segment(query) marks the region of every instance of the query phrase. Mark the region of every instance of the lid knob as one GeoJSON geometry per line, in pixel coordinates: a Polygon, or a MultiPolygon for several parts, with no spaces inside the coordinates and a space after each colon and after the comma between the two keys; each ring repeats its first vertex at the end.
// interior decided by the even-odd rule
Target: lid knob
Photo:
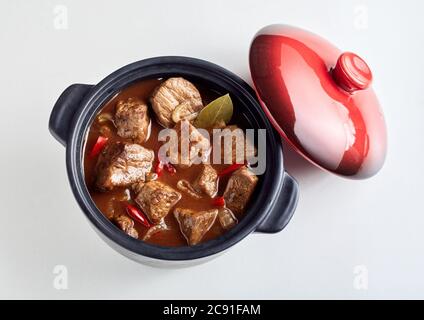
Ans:
{"type": "Polygon", "coordinates": [[[370,69],[364,60],[357,55],[353,53],[349,52],[345,52],[338,58],[336,66],[333,71],[333,76],[337,84],[343,89],[351,93],[355,92],[354,91],[367,89],[370,85],[372,81],[372,73],[370,69]]]}

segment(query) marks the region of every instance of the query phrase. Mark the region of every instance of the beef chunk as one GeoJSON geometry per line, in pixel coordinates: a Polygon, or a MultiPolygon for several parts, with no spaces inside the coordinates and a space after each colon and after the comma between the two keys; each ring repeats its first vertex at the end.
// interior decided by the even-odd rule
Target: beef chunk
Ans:
{"type": "Polygon", "coordinates": [[[228,230],[235,226],[238,222],[238,221],[230,209],[226,208],[220,208],[218,214],[218,218],[221,225],[225,230],[228,230]]]}
{"type": "Polygon", "coordinates": [[[106,146],[100,155],[96,167],[97,178],[96,181],[96,186],[101,190],[105,191],[113,189],[115,187],[126,187],[145,179],[146,173],[150,172],[154,158],[154,152],[137,144],[131,144],[119,142],[115,142],[106,146]]]}
{"type": "Polygon", "coordinates": [[[117,134],[123,138],[133,139],[134,142],[141,143],[145,141],[148,137],[148,133],[149,129],[150,119],[148,115],[148,108],[146,104],[136,99],[129,98],[125,101],[119,101],[116,107],[115,124],[117,128],[117,134]]]}
{"type": "Polygon", "coordinates": [[[199,164],[203,162],[207,161],[211,151],[211,147],[210,142],[208,138],[202,135],[202,133],[193,126],[188,120],[183,120],[178,122],[174,128],[178,136],[178,144],[179,148],[178,152],[174,154],[170,153],[170,162],[176,165],[181,168],[187,168],[194,164],[199,164]]]}
{"type": "Polygon", "coordinates": [[[186,239],[189,245],[195,245],[199,243],[210,228],[211,228],[215,221],[218,214],[218,209],[214,209],[206,211],[201,211],[197,212],[189,209],[176,208],[174,211],[174,215],[178,222],[182,233],[186,239]]]}
{"type": "Polygon", "coordinates": [[[181,104],[176,107],[172,113],[172,120],[174,123],[178,123],[179,121],[184,120],[192,121],[192,120],[196,119],[200,111],[203,107],[203,105],[199,105],[193,104],[192,100],[188,100],[181,103],[181,104]]]}
{"type": "Polygon", "coordinates": [[[112,222],[123,231],[130,236],[137,239],[138,237],[138,233],[136,229],[134,227],[134,221],[130,218],[124,215],[118,215],[120,216],[115,216],[112,218],[112,222]]]}
{"type": "Polygon", "coordinates": [[[199,175],[196,179],[193,185],[193,188],[199,193],[203,193],[211,197],[214,197],[217,192],[218,186],[218,175],[216,171],[211,165],[207,164],[203,164],[202,169],[199,175]]]}
{"type": "Polygon", "coordinates": [[[169,230],[169,228],[163,220],[160,223],[149,228],[142,240],[146,241],[147,240],[151,238],[153,236],[161,232],[163,232],[169,230]]]}
{"type": "Polygon", "coordinates": [[[180,193],[169,186],[161,182],[157,181],[150,181],[143,184],[139,189],[138,195],[135,200],[138,205],[140,206],[143,211],[148,217],[150,221],[156,224],[160,222],[169,212],[180,199],[182,195],[180,193]]]}
{"type": "Polygon", "coordinates": [[[229,164],[233,164],[237,163],[242,164],[246,162],[248,156],[253,156],[256,152],[252,142],[247,139],[242,129],[235,125],[230,125],[223,128],[220,126],[216,128],[223,130],[221,134],[225,137],[225,134],[231,134],[231,136],[227,138],[227,142],[231,138],[231,148],[225,144],[226,139],[224,138],[221,139],[221,163],[229,164]],[[245,148],[241,147],[243,142],[245,148]],[[239,147],[237,150],[237,145],[239,147]]]}
{"type": "Polygon", "coordinates": [[[224,193],[224,198],[227,206],[233,213],[237,214],[241,214],[244,210],[250,197],[253,192],[258,180],[257,176],[252,173],[249,169],[243,166],[239,169],[233,173],[229,180],[224,193]]]}
{"type": "Polygon", "coordinates": [[[201,199],[202,197],[202,195],[196,191],[189,181],[185,180],[186,179],[182,179],[177,182],[177,186],[178,190],[182,191],[186,193],[192,197],[196,199],[201,199]]]}
{"type": "Polygon", "coordinates": [[[150,99],[151,104],[159,122],[166,127],[172,127],[178,120],[185,119],[189,120],[196,116],[199,111],[203,108],[202,100],[199,92],[193,84],[181,77],[176,77],[174,78],[170,78],[157,87],[153,93],[150,99]]]}

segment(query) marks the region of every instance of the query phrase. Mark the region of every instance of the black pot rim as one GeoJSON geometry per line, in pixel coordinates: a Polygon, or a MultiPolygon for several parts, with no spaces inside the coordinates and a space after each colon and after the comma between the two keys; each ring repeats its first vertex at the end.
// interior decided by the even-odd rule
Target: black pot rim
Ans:
{"type": "Polygon", "coordinates": [[[66,160],[68,176],[72,190],[76,199],[86,216],[96,229],[116,244],[136,254],[155,259],[177,261],[198,259],[214,255],[231,247],[253,232],[270,213],[278,194],[282,188],[284,177],[283,157],[281,139],[268,120],[259,103],[252,88],[235,74],[215,64],[195,58],[176,56],[165,56],[141,60],[118,69],[92,88],[80,104],[80,109],[76,112],[71,125],[67,143],[66,160]],[[226,84],[238,92],[261,127],[267,131],[267,170],[262,177],[261,191],[257,193],[256,199],[252,199],[245,216],[236,227],[220,237],[192,247],[165,247],[154,245],[129,237],[113,225],[96,206],[89,193],[84,180],[82,152],[88,128],[93,118],[102,105],[115,94],[120,86],[124,87],[133,82],[158,76],[169,76],[173,74],[203,78],[207,81],[217,81],[221,84],[226,84]]]}

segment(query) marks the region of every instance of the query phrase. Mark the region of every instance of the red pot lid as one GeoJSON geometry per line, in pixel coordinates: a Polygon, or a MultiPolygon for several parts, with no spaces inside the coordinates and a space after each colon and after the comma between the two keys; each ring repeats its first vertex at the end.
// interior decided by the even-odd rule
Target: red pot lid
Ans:
{"type": "Polygon", "coordinates": [[[284,25],[271,25],[260,30],[253,40],[250,50],[250,69],[258,97],[264,110],[279,133],[288,140],[299,153],[316,165],[333,173],[357,179],[367,178],[377,173],[384,163],[386,151],[386,128],[383,114],[376,96],[371,86],[372,74],[366,63],[355,54],[341,51],[323,38],[301,29],[284,25]]]}

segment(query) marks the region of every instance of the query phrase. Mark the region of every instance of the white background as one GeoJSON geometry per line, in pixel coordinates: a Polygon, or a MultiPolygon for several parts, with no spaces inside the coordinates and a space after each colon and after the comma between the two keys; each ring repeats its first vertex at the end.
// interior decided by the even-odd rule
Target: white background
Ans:
{"type": "Polygon", "coordinates": [[[0,171],[1,222],[0,227],[0,298],[134,298],[139,299],[236,298],[424,298],[424,225],[423,194],[424,42],[423,7],[421,1],[290,1],[224,0],[204,1],[14,1],[0,0],[0,142],[1,146],[0,171]],[[285,153],[287,170],[299,180],[301,191],[299,206],[292,221],[284,231],[275,235],[251,235],[223,256],[204,265],[182,270],[155,269],[134,263],[109,248],[92,230],[71,194],[65,170],[65,150],[48,133],[48,120],[53,104],[64,88],[73,83],[96,83],[116,69],[133,61],[160,55],[187,55],[212,61],[238,74],[250,82],[247,56],[251,39],[258,29],[270,23],[288,23],[309,29],[329,39],[343,49],[356,52],[365,58],[374,71],[374,86],[385,112],[389,133],[389,150],[385,167],[376,177],[365,181],[350,181],[321,172],[286,148],[285,153]],[[53,269],[57,265],[66,265],[69,277],[67,290],[55,290],[53,269]],[[368,290],[357,290],[354,285],[354,269],[359,265],[368,269],[368,290]],[[62,10],[64,5],[67,11],[68,29],[58,29],[56,10],[62,10]]]}

